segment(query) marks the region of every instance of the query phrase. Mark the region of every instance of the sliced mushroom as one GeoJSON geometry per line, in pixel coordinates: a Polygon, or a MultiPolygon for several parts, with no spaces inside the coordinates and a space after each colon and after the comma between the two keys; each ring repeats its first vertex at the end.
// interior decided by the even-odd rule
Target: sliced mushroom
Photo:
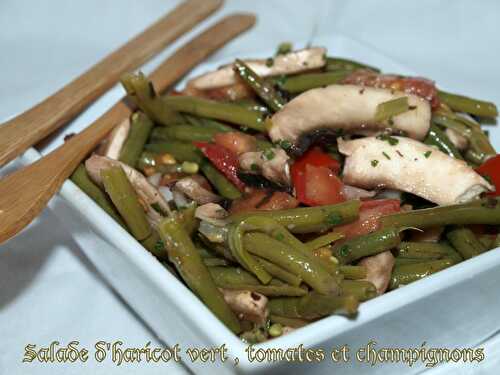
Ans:
{"type": "Polygon", "coordinates": [[[105,157],[93,154],[90,158],[86,160],[85,165],[87,171],[91,179],[96,183],[102,186],[101,171],[108,168],[118,166],[122,167],[127,177],[134,188],[144,206],[150,224],[156,227],[162,218],[162,216],[153,206],[157,207],[164,212],[169,212],[170,209],[166,200],[156,187],[151,184],[146,178],[146,177],[133,168],[121,162],[105,157]]]}
{"type": "Polygon", "coordinates": [[[376,255],[364,258],[358,264],[365,267],[367,272],[367,277],[364,279],[374,284],[379,295],[384,293],[387,289],[389,285],[391,277],[392,269],[394,265],[395,261],[394,257],[390,251],[386,251],[376,255]]]}
{"type": "MultiPolygon", "coordinates": [[[[326,62],[325,58],[326,50],[321,47],[313,47],[276,56],[272,59],[246,60],[247,65],[262,77],[292,74],[323,67],[326,62]]],[[[238,82],[238,78],[233,69],[233,63],[222,67],[215,71],[207,73],[190,80],[187,84],[186,89],[207,90],[231,85],[238,82]]]]}
{"type": "Polygon", "coordinates": [[[128,118],[115,127],[101,144],[98,150],[98,154],[107,157],[111,159],[118,160],[123,146],[127,138],[130,131],[130,119],[128,118]]]}
{"type": "Polygon", "coordinates": [[[377,193],[376,191],[370,191],[366,190],[353,186],[345,184],[343,184],[342,188],[342,192],[345,199],[345,200],[360,199],[370,198],[374,197],[377,193]]]}
{"type": "Polygon", "coordinates": [[[224,226],[228,224],[228,221],[226,220],[228,213],[223,207],[218,204],[214,203],[208,203],[197,207],[195,213],[195,217],[216,226],[224,226]]]}
{"type": "Polygon", "coordinates": [[[280,148],[273,148],[265,152],[261,151],[249,152],[243,153],[239,158],[240,167],[244,170],[251,171],[260,170],[263,176],[272,181],[285,186],[290,185],[290,178],[289,165],[288,163],[290,158],[284,150],[280,148]]]}
{"type": "Polygon", "coordinates": [[[453,129],[449,128],[445,128],[445,134],[447,135],[449,139],[456,148],[461,151],[465,150],[468,146],[468,139],[453,129]]]}
{"type": "Polygon", "coordinates": [[[404,137],[391,137],[388,141],[374,137],[367,137],[349,141],[338,140],[339,151],[346,156],[343,173],[343,179],[345,183],[368,189],[375,188],[387,188],[400,190],[414,194],[439,205],[445,205],[466,202],[475,198],[483,192],[494,190],[493,186],[471,168],[463,161],[451,157],[435,149],[420,142],[404,137]]]}
{"type": "Polygon", "coordinates": [[[209,190],[208,183],[203,176],[199,175],[192,175],[194,176],[185,177],[176,182],[174,189],[178,190],[199,204],[204,204],[212,202],[217,202],[221,200],[221,197],[215,194],[209,190]]]}
{"type": "Polygon", "coordinates": [[[326,134],[337,134],[343,132],[361,134],[373,134],[384,130],[406,134],[410,137],[421,140],[426,136],[430,125],[431,111],[429,102],[419,97],[388,89],[374,88],[351,85],[332,85],[322,88],[318,88],[307,91],[290,101],[278,112],[271,118],[272,126],[268,134],[274,142],[285,140],[291,142],[298,152],[303,152],[309,145],[314,137],[326,134]],[[375,121],[377,105],[401,97],[407,97],[410,110],[392,117],[392,124],[375,121]]]}
{"type": "Polygon", "coordinates": [[[264,295],[254,292],[246,290],[240,290],[220,289],[224,297],[224,299],[231,309],[235,312],[239,319],[253,322],[260,325],[265,324],[268,316],[267,304],[268,300],[264,295]]]}

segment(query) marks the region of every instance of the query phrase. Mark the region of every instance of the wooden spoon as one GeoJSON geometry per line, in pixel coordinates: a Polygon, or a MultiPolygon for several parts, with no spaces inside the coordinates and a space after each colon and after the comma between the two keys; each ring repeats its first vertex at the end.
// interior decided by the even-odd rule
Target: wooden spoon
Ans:
{"type": "MultiPolygon", "coordinates": [[[[132,114],[132,110],[123,98],[91,125],[56,149],[34,163],[9,175],[0,182],[0,244],[16,234],[34,219],[42,210],[50,199],[79,164],[115,126],[132,114]]],[[[255,16],[247,14],[237,14],[225,18],[189,42],[178,50],[151,74],[150,78],[158,91],[162,91],[171,86],[200,62],[232,39],[255,24],[255,16]]]]}
{"type": "Polygon", "coordinates": [[[72,119],[91,103],[116,83],[122,74],[140,66],[146,61],[211,14],[222,5],[223,0],[189,0],[182,3],[172,11],[80,76],[54,94],[32,108],[5,123],[0,126],[0,167],[4,165],[72,119]]]}

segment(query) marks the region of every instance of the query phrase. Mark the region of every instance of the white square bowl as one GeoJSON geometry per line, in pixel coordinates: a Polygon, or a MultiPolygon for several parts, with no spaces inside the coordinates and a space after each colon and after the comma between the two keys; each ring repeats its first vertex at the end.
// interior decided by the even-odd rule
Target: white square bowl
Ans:
{"type": "MultiPolygon", "coordinates": [[[[307,348],[324,348],[327,357],[319,363],[250,361],[246,353],[247,346],[234,335],[180,282],[174,277],[132,237],[75,185],[68,179],[59,192],[71,208],[64,211],[64,221],[85,253],[108,281],[164,342],[172,346],[179,343],[185,364],[196,372],[221,374],[294,373],[305,370],[309,374],[322,374],[335,370],[346,374],[413,373],[424,369],[426,362],[419,360],[411,366],[406,363],[379,363],[375,366],[356,358],[356,352],[374,339],[377,348],[462,348],[475,346],[491,335],[497,328],[500,305],[497,287],[500,283],[500,251],[492,251],[362,304],[356,319],[349,320],[338,316],[328,317],[269,342],[257,345],[256,349],[295,348],[301,345],[307,348]],[[190,361],[184,350],[190,347],[217,347],[224,344],[228,350],[228,360],[224,362],[208,363],[190,361]],[[333,362],[329,356],[331,349],[348,344],[351,358],[346,362],[333,362]],[[88,224],[82,228],[82,218],[88,224]]],[[[316,39],[315,45],[326,46],[332,55],[356,59],[381,68],[387,72],[415,74],[371,48],[349,38],[337,35],[316,39]]],[[[121,88],[115,87],[80,116],[64,132],[80,131],[123,95],[121,88]]],[[[227,58],[223,61],[199,66],[190,75],[195,75],[231,61],[227,58]]],[[[29,149],[22,158],[25,163],[31,163],[41,155],[34,149],[29,149]]],[[[494,143],[498,144],[499,132],[496,127],[490,133],[494,143]]],[[[63,141],[60,134],[49,148],[63,141]]],[[[248,57],[270,56],[259,52],[248,57]]]]}

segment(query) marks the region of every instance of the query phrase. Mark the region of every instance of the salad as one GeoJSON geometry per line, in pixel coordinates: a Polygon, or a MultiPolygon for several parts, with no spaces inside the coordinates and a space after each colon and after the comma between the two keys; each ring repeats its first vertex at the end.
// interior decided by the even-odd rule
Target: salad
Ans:
{"type": "Polygon", "coordinates": [[[338,313],[354,320],[360,303],[416,281],[499,246],[500,204],[500,159],[480,124],[494,120],[498,114],[495,104],[445,92],[428,79],[381,73],[377,68],[342,58],[328,57],[326,49],[318,46],[295,51],[287,42],[269,59],[241,59],[189,80],[183,90],[160,95],[142,73],[126,74],[121,83],[138,111],[116,127],[88,159],[75,170],[71,179],[153,255],[165,268],[186,285],[229,329],[251,344],[276,337],[330,315],[338,313]]]}

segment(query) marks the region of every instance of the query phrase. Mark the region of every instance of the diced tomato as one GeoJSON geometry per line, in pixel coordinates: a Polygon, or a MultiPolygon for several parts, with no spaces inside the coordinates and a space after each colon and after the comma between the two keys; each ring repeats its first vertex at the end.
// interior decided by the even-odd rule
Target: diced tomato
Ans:
{"type": "Polygon", "coordinates": [[[342,190],[342,181],[336,176],[332,170],[326,167],[321,167],[308,164],[305,168],[305,188],[304,192],[303,203],[313,206],[333,204],[345,201],[342,190]]]}
{"type": "Polygon", "coordinates": [[[303,156],[295,161],[291,168],[291,175],[297,198],[301,203],[312,206],[332,204],[344,201],[342,189],[343,186],[341,181],[336,175],[340,170],[340,163],[319,148],[315,147],[306,152],[303,156]]]}
{"type": "Polygon", "coordinates": [[[237,155],[233,153],[233,152],[222,146],[205,142],[193,142],[195,146],[199,148],[203,153],[225,177],[229,179],[240,191],[244,191],[245,185],[239,178],[237,174],[239,166],[237,155]]]}
{"type": "Polygon", "coordinates": [[[434,109],[439,107],[440,102],[434,82],[424,78],[416,77],[404,77],[395,75],[379,74],[370,70],[362,70],[364,69],[355,71],[343,80],[343,83],[359,85],[370,87],[385,88],[401,91],[419,96],[429,101],[434,109]]]}
{"type": "Polygon", "coordinates": [[[496,156],[489,159],[476,169],[477,172],[489,180],[491,184],[495,186],[496,191],[487,194],[490,196],[500,196],[500,154],[496,155],[496,156]]]}
{"type": "Polygon", "coordinates": [[[362,201],[361,204],[359,218],[354,222],[334,228],[336,232],[340,232],[344,234],[346,239],[370,233],[379,229],[379,221],[380,217],[391,214],[396,213],[400,211],[400,201],[396,199],[382,199],[378,200],[372,200],[362,201]]]}
{"type": "Polygon", "coordinates": [[[235,131],[236,132],[227,132],[217,133],[213,138],[215,144],[222,146],[226,148],[231,151],[237,155],[240,155],[247,152],[256,151],[256,138],[253,136],[245,134],[244,133],[235,131]]]}
{"type": "Polygon", "coordinates": [[[258,189],[260,190],[255,190],[241,198],[237,199],[233,201],[230,209],[230,213],[233,214],[258,210],[272,210],[289,209],[297,207],[299,203],[294,197],[287,193],[283,192],[267,192],[264,190],[258,189]]]}

